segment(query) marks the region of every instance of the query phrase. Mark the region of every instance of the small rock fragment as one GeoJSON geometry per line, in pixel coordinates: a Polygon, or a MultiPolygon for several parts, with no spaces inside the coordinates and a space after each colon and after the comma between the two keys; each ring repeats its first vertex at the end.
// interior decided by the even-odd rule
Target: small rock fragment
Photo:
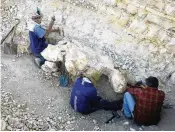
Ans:
{"type": "Polygon", "coordinates": [[[97,124],[97,121],[95,120],[92,121],[94,122],[92,123],[97,124]]]}
{"type": "Polygon", "coordinates": [[[129,125],[129,122],[124,122],[123,125],[129,125]]]}
{"type": "Polygon", "coordinates": [[[99,128],[100,127],[96,126],[94,128],[95,132],[97,130],[99,130],[99,128]]]}
{"type": "Polygon", "coordinates": [[[67,124],[70,124],[70,121],[67,121],[67,124]]]}
{"type": "Polygon", "coordinates": [[[5,130],[6,126],[6,122],[3,120],[1,120],[1,129],[2,131],[5,130]]]}
{"type": "Polygon", "coordinates": [[[12,131],[12,127],[8,126],[6,127],[8,131],[9,130],[12,131]]]}
{"type": "Polygon", "coordinates": [[[50,131],[56,131],[56,130],[52,128],[50,129],[48,130],[50,131]]]}
{"type": "Polygon", "coordinates": [[[130,131],[137,131],[133,128],[130,128],[130,131]]]}
{"type": "Polygon", "coordinates": [[[85,117],[83,116],[80,118],[85,119],[85,117]]]}

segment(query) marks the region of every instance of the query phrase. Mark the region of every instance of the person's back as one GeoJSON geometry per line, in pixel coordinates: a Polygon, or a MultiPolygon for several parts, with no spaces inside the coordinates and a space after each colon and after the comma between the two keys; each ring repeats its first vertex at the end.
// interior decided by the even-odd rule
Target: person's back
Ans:
{"type": "Polygon", "coordinates": [[[39,38],[35,31],[29,31],[30,45],[31,50],[34,55],[40,54],[47,46],[48,44],[45,42],[46,40],[44,36],[41,38],[39,38]]]}
{"type": "Polygon", "coordinates": [[[131,93],[134,93],[136,101],[136,103],[134,111],[134,119],[136,123],[141,124],[150,125],[157,124],[160,120],[160,116],[161,110],[163,103],[165,95],[163,91],[153,88],[149,88],[149,87],[144,89],[140,88],[129,88],[127,91],[131,93]]]}
{"type": "Polygon", "coordinates": [[[74,84],[72,89],[70,103],[72,107],[72,108],[81,113],[88,113],[91,109],[91,104],[94,100],[94,102],[98,100],[97,92],[95,87],[94,87],[92,83],[85,82],[84,83],[83,78],[82,79],[81,77],[77,79],[74,84]]]}
{"type": "Polygon", "coordinates": [[[147,80],[144,81],[139,81],[141,82],[137,83],[137,86],[129,86],[131,87],[127,88],[127,92],[124,95],[124,113],[128,118],[133,117],[136,123],[142,125],[153,125],[157,124],[160,120],[160,116],[161,110],[165,96],[165,94],[163,91],[159,90],[158,89],[159,82],[157,78],[151,76],[145,79],[147,80]],[[141,86],[143,87],[140,87],[141,86]]]}

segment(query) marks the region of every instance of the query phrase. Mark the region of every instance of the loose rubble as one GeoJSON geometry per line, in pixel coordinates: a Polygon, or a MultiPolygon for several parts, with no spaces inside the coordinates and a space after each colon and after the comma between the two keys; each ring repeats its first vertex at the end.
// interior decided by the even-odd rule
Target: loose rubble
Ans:
{"type": "MultiPolygon", "coordinates": [[[[47,117],[42,117],[34,114],[34,111],[29,111],[29,109],[26,104],[19,104],[16,102],[15,101],[11,93],[7,93],[3,91],[2,90],[1,101],[1,113],[2,111],[1,130],[9,131],[7,130],[14,131],[31,131],[29,130],[36,131],[53,131],[62,130],[64,129],[66,124],[64,122],[66,121],[68,126],[69,125],[75,122],[75,117],[69,118],[71,120],[63,119],[62,117],[58,117],[58,119],[54,118],[53,116],[47,117]]],[[[73,128],[69,129],[71,130],[75,129],[73,128]]]]}
{"type": "MultiPolygon", "coordinates": [[[[148,127],[144,126],[140,127],[136,126],[132,121],[127,120],[122,117],[118,119],[114,118],[114,119],[111,123],[107,124],[104,123],[107,119],[111,117],[110,111],[98,111],[93,113],[89,115],[82,115],[72,110],[68,105],[68,101],[70,97],[69,94],[70,91],[68,89],[64,89],[64,90],[59,87],[51,87],[46,85],[45,90],[38,88],[39,92],[42,96],[45,95],[45,99],[43,100],[37,98],[37,94],[35,92],[34,100],[31,102],[26,102],[29,98],[35,88],[35,86],[39,87],[44,85],[39,85],[43,82],[44,84],[53,83],[51,80],[44,82],[45,76],[50,76],[41,70],[30,66],[25,69],[25,66],[21,68],[21,63],[24,64],[20,59],[15,62],[14,61],[15,65],[10,65],[14,62],[8,60],[9,64],[3,60],[2,79],[6,76],[8,78],[4,82],[8,82],[3,84],[2,83],[1,100],[1,116],[2,114],[1,121],[1,130],[6,130],[19,131],[23,130],[27,131],[34,130],[38,131],[41,130],[45,130],[49,131],[53,130],[57,131],[61,131],[68,130],[66,131],[79,130],[99,130],[97,131],[104,130],[132,130],[132,128],[139,130],[160,130],[164,129],[169,130],[170,125],[165,128],[160,125],[159,127],[153,126],[155,127],[148,127]],[[23,79],[24,74],[20,77],[16,74],[11,71],[12,67],[16,69],[15,72],[23,68],[25,72],[25,76],[28,80],[23,79]],[[25,82],[29,80],[32,82],[36,80],[37,77],[39,83],[31,85],[32,86],[29,90],[28,87],[23,87],[23,81],[25,82]],[[16,87],[12,87],[13,82],[7,81],[8,80],[12,79],[12,80],[16,79],[20,80],[21,78],[22,84],[19,80],[17,83],[21,87],[21,91],[16,87]],[[44,106],[44,111],[40,112],[42,108],[38,107],[36,108],[32,106],[32,103],[39,104],[43,104],[39,106],[44,106]],[[63,102],[59,99],[57,97],[65,94],[66,97],[63,102]],[[25,92],[27,96],[26,101],[23,100],[22,95],[25,92]],[[129,121],[129,125],[124,125],[124,123],[129,121]],[[12,91],[15,90],[12,94],[6,91],[12,91]],[[49,92],[45,92],[46,89],[49,89],[49,92]],[[56,96],[51,96],[55,93],[56,91],[56,96]],[[20,65],[16,64],[21,61],[20,65]],[[37,71],[31,73],[32,70],[37,71]],[[48,111],[47,107],[51,107],[48,111]],[[47,115],[43,114],[45,111],[47,115]]],[[[170,119],[167,115],[171,117],[173,115],[166,112],[166,114],[162,113],[169,119],[164,118],[161,122],[165,122],[170,119]]],[[[172,99],[168,97],[169,101],[166,99],[167,102],[174,104],[172,99]]],[[[29,62],[25,65],[31,65],[29,60],[26,56],[25,61],[29,62]]],[[[169,112],[169,110],[173,112],[174,111],[170,109],[163,109],[169,112]]],[[[172,93],[174,92],[172,89],[172,93]]]]}

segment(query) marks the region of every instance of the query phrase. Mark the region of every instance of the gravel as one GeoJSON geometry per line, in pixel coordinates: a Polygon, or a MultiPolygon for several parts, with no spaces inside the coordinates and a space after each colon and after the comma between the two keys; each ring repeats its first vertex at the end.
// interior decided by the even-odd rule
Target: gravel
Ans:
{"type": "MultiPolygon", "coordinates": [[[[44,73],[41,69],[37,69],[33,63],[31,63],[31,56],[23,56],[15,58],[15,62],[13,62],[14,56],[2,56],[1,70],[2,74],[1,101],[1,130],[20,131],[28,131],[32,130],[41,131],[53,131],[51,130],[59,131],[70,130],[81,131],[85,130],[90,131],[98,131],[102,130],[104,131],[109,130],[113,131],[120,130],[124,130],[126,131],[132,129],[138,130],[142,129],[147,130],[175,130],[173,123],[175,118],[174,109],[166,109],[166,111],[163,111],[163,115],[165,115],[159,125],[159,127],[145,127],[147,126],[141,128],[135,124],[131,121],[124,118],[116,119],[115,117],[112,122],[108,124],[103,123],[111,117],[111,111],[106,111],[100,110],[93,113],[89,115],[83,115],[75,112],[69,105],[70,92],[70,88],[60,88],[58,85],[58,77],[54,77],[49,74],[44,73]],[[48,109],[46,108],[51,107],[48,109]],[[49,80],[46,79],[49,78],[49,80]]],[[[174,93],[173,89],[170,94],[174,93]]]]}

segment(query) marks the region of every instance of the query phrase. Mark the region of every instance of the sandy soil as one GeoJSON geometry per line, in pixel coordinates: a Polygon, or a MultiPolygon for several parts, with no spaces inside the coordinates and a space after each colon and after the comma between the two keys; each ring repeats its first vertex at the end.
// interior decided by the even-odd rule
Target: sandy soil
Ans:
{"type": "MultiPolygon", "coordinates": [[[[122,117],[118,119],[114,119],[113,121],[108,124],[104,123],[107,119],[111,117],[111,111],[100,110],[89,115],[85,116],[75,112],[71,108],[69,104],[69,100],[71,88],[62,88],[58,86],[58,79],[55,77],[49,78],[44,76],[41,70],[36,67],[32,61],[32,57],[29,55],[25,55],[18,57],[10,55],[6,55],[2,54],[1,57],[1,92],[6,93],[11,93],[15,102],[18,104],[26,104],[28,113],[33,113],[33,115],[37,115],[37,118],[47,118],[54,117],[53,123],[51,123],[51,127],[44,130],[91,130],[106,130],[110,131],[135,130],[175,130],[175,124],[174,126],[175,118],[175,108],[173,107],[167,109],[163,109],[162,114],[162,119],[157,126],[138,126],[133,122],[122,117]]],[[[166,102],[171,102],[172,105],[174,105],[174,100],[175,90],[173,90],[167,94],[168,98],[167,98],[166,102]]],[[[5,119],[8,115],[3,110],[4,104],[1,108],[2,115],[2,119],[6,120],[5,119]]],[[[102,88],[102,85],[99,85],[102,89],[107,88],[107,85],[103,85],[104,88],[102,88]]],[[[111,96],[117,96],[112,93],[108,91],[111,96]]],[[[37,130],[31,128],[28,130],[37,130]]],[[[3,99],[1,103],[3,105],[3,99]]],[[[23,130],[22,128],[17,130],[23,130]]],[[[105,94],[102,95],[104,98],[105,94]]],[[[102,94],[102,90],[100,91],[102,94]]]]}

